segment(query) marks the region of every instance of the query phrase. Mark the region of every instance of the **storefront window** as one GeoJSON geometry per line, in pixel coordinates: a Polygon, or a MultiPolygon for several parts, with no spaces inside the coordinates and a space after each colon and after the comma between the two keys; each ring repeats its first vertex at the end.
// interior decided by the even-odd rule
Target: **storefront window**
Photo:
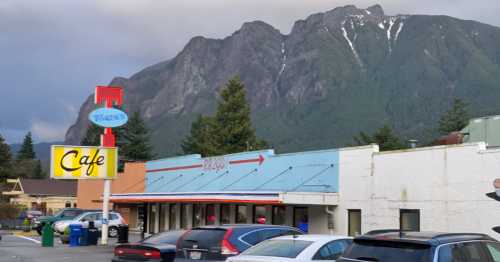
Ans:
{"type": "Polygon", "coordinates": [[[168,213],[168,205],[166,204],[160,204],[160,217],[159,222],[160,220],[159,231],[161,232],[166,230],[165,226],[167,211],[168,213]]]}
{"type": "Polygon", "coordinates": [[[199,204],[193,204],[193,227],[195,227],[202,226],[203,218],[205,217],[204,212],[204,206],[199,204]]]}
{"type": "Polygon", "coordinates": [[[307,233],[308,231],[308,208],[306,207],[294,207],[294,226],[300,229],[304,232],[307,233]]]}
{"type": "Polygon", "coordinates": [[[156,204],[150,204],[149,207],[149,211],[150,211],[148,215],[149,219],[149,223],[148,228],[149,233],[154,233],[155,228],[155,224],[156,214],[158,212],[156,204]]]}
{"type": "Polygon", "coordinates": [[[355,209],[357,210],[348,210],[348,235],[351,236],[357,236],[361,234],[361,210],[355,209]]]}
{"type": "Polygon", "coordinates": [[[237,205],[236,208],[236,220],[235,218],[236,223],[247,223],[247,206],[245,205],[237,205]]]}
{"type": "Polygon", "coordinates": [[[188,213],[189,215],[188,208],[189,208],[188,204],[181,204],[181,216],[180,220],[182,230],[183,229],[188,229],[188,220],[189,218],[188,213]]]}
{"type": "Polygon", "coordinates": [[[206,219],[205,224],[208,225],[214,225],[216,220],[215,211],[215,205],[213,204],[207,204],[206,207],[206,219]]]}
{"type": "Polygon", "coordinates": [[[400,230],[416,231],[420,231],[420,210],[416,209],[401,209],[400,212],[400,230]]]}
{"type": "Polygon", "coordinates": [[[176,229],[176,204],[170,204],[169,207],[169,229],[172,230],[176,229]]]}
{"type": "Polygon", "coordinates": [[[272,215],[272,224],[277,225],[284,225],[286,222],[286,207],[284,206],[273,206],[272,215]]]}
{"type": "Polygon", "coordinates": [[[266,224],[267,220],[266,215],[266,206],[256,206],[258,205],[254,206],[254,223],[261,224],[266,224]]]}
{"type": "Polygon", "coordinates": [[[220,223],[223,224],[230,224],[230,205],[224,204],[220,206],[220,223]]]}

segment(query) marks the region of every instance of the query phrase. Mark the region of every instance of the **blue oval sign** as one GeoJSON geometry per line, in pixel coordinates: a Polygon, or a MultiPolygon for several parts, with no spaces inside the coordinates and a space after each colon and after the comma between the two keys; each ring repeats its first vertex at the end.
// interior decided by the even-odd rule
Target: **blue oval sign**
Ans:
{"type": "Polygon", "coordinates": [[[89,114],[89,120],[99,126],[111,128],[118,127],[124,125],[128,121],[128,117],[126,113],[120,110],[113,108],[100,108],[93,111],[89,114]]]}

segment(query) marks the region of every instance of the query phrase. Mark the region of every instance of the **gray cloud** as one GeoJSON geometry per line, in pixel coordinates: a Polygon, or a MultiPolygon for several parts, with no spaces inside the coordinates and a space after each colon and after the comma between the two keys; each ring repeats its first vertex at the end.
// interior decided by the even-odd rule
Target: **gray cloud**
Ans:
{"type": "Polygon", "coordinates": [[[65,129],[76,119],[77,109],[98,84],[106,84],[115,76],[129,76],[144,67],[175,56],[192,37],[198,35],[214,38],[223,38],[235,31],[246,21],[262,20],[276,27],[283,33],[288,33],[296,20],[305,18],[309,15],[349,4],[365,7],[378,3],[382,5],[388,14],[441,14],[479,21],[500,26],[500,2],[496,0],[422,0],[416,1],[386,0],[375,1],[361,0],[346,1],[324,0],[185,0],[181,1],[165,0],[81,0],[77,1],[55,0],[50,1],[28,0],[2,0],[0,4],[0,88],[2,100],[0,104],[0,133],[10,142],[19,142],[27,131],[33,130],[35,141],[62,140],[65,129]]]}

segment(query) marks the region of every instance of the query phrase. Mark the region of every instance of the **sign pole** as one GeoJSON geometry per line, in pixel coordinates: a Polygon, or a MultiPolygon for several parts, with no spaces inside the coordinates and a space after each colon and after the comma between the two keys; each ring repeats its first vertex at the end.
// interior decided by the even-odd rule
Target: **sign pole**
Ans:
{"type": "MultiPolygon", "coordinates": [[[[123,90],[119,87],[115,87],[97,86],[95,94],[95,104],[101,104],[104,102],[106,108],[112,108],[114,101],[116,105],[121,106],[123,101],[123,90]]],[[[103,214],[101,232],[101,245],[107,245],[108,243],[109,225],[108,227],[109,219],[109,202],[111,187],[111,183],[110,179],[104,179],[103,200],[103,214]]],[[[104,134],[101,135],[101,146],[106,147],[115,147],[115,137],[113,133],[111,128],[107,127],[104,130],[104,134]]]]}

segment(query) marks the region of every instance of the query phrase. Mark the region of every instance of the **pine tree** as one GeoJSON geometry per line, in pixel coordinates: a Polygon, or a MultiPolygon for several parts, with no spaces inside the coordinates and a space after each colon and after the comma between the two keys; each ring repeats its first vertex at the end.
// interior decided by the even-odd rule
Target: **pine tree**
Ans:
{"type": "Polygon", "coordinates": [[[150,160],[153,156],[152,151],[152,147],[150,144],[150,135],[149,131],[141,117],[139,112],[135,111],[129,120],[127,124],[124,126],[123,131],[119,132],[120,139],[116,139],[119,140],[120,148],[119,152],[124,160],[139,161],[143,161],[150,160]]]}
{"type": "Polygon", "coordinates": [[[31,132],[28,132],[23,141],[21,148],[18,153],[17,158],[18,160],[31,159],[35,159],[36,157],[33,146],[33,142],[31,132]]]}
{"type": "Polygon", "coordinates": [[[9,177],[9,172],[11,168],[12,159],[12,155],[10,150],[10,146],[5,142],[4,138],[0,135],[0,182],[9,177]]]}
{"type": "Polygon", "coordinates": [[[467,111],[468,104],[462,100],[457,98],[453,102],[452,107],[442,115],[440,120],[438,129],[440,133],[444,134],[448,134],[455,131],[459,131],[463,129],[468,124],[469,118],[468,109],[467,111]]]}
{"type": "Polygon", "coordinates": [[[268,144],[264,141],[260,140],[256,138],[255,130],[252,125],[250,114],[250,107],[246,100],[246,95],[245,88],[239,77],[237,76],[229,80],[228,84],[221,90],[220,95],[222,99],[219,104],[214,119],[214,127],[211,133],[214,143],[214,154],[227,154],[245,151],[261,149],[268,144]]]}
{"type": "Polygon", "coordinates": [[[44,179],[45,177],[45,173],[44,173],[42,168],[41,161],[39,160],[37,160],[34,169],[33,174],[33,178],[38,179],[44,179]]]}
{"type": "Polygon", "coordinates": [[[370,136],[363,132],[360,132],[359,136],[354,137],[355,142],[359,145],[366,145],[374,143],[379,145],[380,152],[381,151],[396,150],[405,148],[405,146],[400,140],[393,132],[389,125],[385,124],[385,125],[378,129],[374,134],[370,136]]]}
{"type": "Polygon", "coordinates": [[[213,127],[213,120],[211,117],[199,115],[197,119],[192,123],[190,133],[182,142],[181,146],[185,154],[200,154],[204,156],[211,155],[214,153],[213,142],[211,139],[211,131],[213,127]]]}
{"type": "Polygon", "coordinates": [[[85,135],[81,141],[80,145],[85,146],[99,146],[101,142],[100,141],[100,137],[103,132],[104,129],[101,127],[92,123],[91,122],[87,128],[85,135]]]}

